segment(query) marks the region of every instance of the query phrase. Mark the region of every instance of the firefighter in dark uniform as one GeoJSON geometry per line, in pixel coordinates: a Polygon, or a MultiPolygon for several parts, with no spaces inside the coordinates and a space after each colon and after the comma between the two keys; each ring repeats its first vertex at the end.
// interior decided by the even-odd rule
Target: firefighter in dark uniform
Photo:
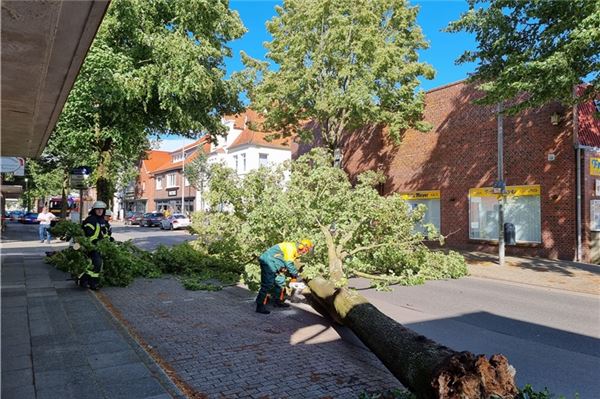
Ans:
{"type": "Polygon", "coordinates": [[[106,223],[106,235],[112,243],[113,242],[115,241],[113,237],[112,236],[112,227],[110,223],[112,219],[112,211],[108,209],[107,209],[104,216],[106,223]]]}
{"type": "MultiPolygon", "coordinates": [[[[107,206],[103,201],[96,201],[93,205],[88,217],[84,221],[83,225],[85,236],[91,239],[92,244],[96,244],[100,239],[109,238],[109,226],[105,219],[105,214],[107,206]]],[[[92,264],[92,268],[82,273],[78,278],[78,282],[81,287],[88,287],[93,290],[98,289],[99,283],[100,273],[102,269],[102,258],[100,253],[96,250],[92,250],[89,254],[92,264]]]]}

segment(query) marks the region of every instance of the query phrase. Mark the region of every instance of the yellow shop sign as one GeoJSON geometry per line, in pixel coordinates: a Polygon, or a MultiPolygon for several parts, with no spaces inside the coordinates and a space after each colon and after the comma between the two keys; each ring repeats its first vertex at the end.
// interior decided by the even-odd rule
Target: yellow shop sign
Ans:
{"type": "MultiPolygon", "coordinates": [[[[510,196],[520,197],[521,196],[540,196],[541,192],[541,185],[522,185],[520,186],[506,186],[507,195],[510,196]]],[[[492,187],[484,187],[482,188],[474,188],[469,190],[469,197],[496,197],[500,194],[494,193],[494,192],[492,187]]]]}
{"type": "Polygon", "coordinates": [[[438,190],[432,190],[428,191],[418,191],[405,193],[401,193],[400,195],[403,200],[416,200],[435,199],[439,199],[440,197],[440,191],[438,190]]]}
{"type": "Polygon", "coordinates": [[[591,157],[593,158],[590,158],[590,175],[596,176],[600,176],[600,158],[595,157],[591,157]]]}

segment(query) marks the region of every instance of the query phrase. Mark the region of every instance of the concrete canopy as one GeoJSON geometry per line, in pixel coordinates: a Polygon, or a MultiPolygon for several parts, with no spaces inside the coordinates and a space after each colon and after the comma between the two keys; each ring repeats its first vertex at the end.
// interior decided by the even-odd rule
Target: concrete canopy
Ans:
{"type": "Polygon", "coordinates": [[[90,46],[95,36],[109,4],[109,0],[90,0],[84,1],[51,0],[47,1],[2,1],[1,18],[1,52],[2,56],[1,69],[2,98],[1,113],[1,155],[35,158],[40,156],[56,123],[90,46]]]}

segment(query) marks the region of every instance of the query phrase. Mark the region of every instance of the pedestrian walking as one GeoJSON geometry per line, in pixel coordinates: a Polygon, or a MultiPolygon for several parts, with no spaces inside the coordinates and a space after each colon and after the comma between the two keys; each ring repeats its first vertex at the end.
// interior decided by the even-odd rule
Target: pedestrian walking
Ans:
{"type": "Polygon", "coordinates": [[[37,219],[40,223],[38,232],[40,241],[42,244],[47,238],[47,243],[50,244],[52,239],[50,231],[51,224],[52,220],[56,219],[55,215],[49,212],[47,207],[43,207],[41,212],[38,214],[37,219]]]}
{"type": "Polygon", "coordinates": [[[274,290],[274,296],[273,305],[276,307],[289,307],[284,298],[284,289],[286,278],[286,273],[288,273],[294,278],[298,278],[298,271],[294,263],[296,259],[312,250],[313,244],[309,239],[303,239],[300,243],[290,242],[285,242],[274,245],[266,251],[259,257],[259,261],[261,270],[261,285],[256,300],[256,312],[263,314],[268,314],[271,312],[265,308],[269,291],[274,290]]]}
{"type": "MultiPolygon", "coordinates": [[[[108,228],[105,216],[107,205],[102,201],[96,201],[93,205],[89,215],[84,221],[83,226],[85,236],[91,239],[92,244],[97,244],[98,241],[108,237],[108,228]]],[[[102,269],[102,257],[99,251],[94,249],[90,251],[89,255],[92,262],[92,268],[85,271],[78,277],[77,282],[81,287],[88,287],[93,290],[98,289],[99,285],[100,274],[102,269]]]]}

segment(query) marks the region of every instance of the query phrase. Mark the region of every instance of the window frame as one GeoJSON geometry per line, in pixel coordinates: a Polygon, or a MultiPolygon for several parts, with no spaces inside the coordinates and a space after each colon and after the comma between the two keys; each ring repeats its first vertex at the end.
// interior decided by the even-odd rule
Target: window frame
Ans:
{"type": "Polygon", "coordinates": [[[259,153],[259,159],[258,161],[259,167],[264,166],[264,167],[268,167],[269,159],[269,154],[267,153],[259,153]]]}
{"type": "Polygon", "coordinates": [[[167,179],[166,189],[167,188],[169,188],[178,187],[177,182],[177,174],[175,173],[170,173],[166,175],[167,179]],[[172,176],[173,184],[170,183],[170,182],[172,176]]]}
{"type": "MultiPolygon", "coordinates": [[[[542,231],[542,210],[541,185],[522,185],[520,186],[507,186],[506,189],[508,192],[505,204],[504,219],[504,223],[514,223],[516,230],[519,226],[513,222],[509,214],[510,206],[509,201],[514,201],[519,198],[526,197],[537,197],[537,212],[539,210],[537,232],[538,240],[528,240],[516,239],[516,245],[535,245],[542,244],[543,240],[542,231]]],[[[481,242],[486,242],[499,243],[499,237],[492,238],[486,237],[487,238],[472,237],[472,231],[473,215],[472,202],[473,198],[478,198],[481,205],[481,199],[487,197],[492,197],[490,194],[494,188],[488,187],[474,188],[469,190],[468,199],[468,234],[469,240],[481,242]],[[485,195],[472,195],[479,192],[485,195]]],[[[481,211],[479,209],[478,218],[478,227],[479,235],[481,235],[481,221],[479,217],[481,211]]],[[[499,206],[499,195],[494,195],[497,197],[492,212],[499,206]]],[[[497,230],[500,226],[496,215],[496,230],[499,235],[497,230]]],[[[531,213],[532,209],[527,212],[531,213]]]]}

